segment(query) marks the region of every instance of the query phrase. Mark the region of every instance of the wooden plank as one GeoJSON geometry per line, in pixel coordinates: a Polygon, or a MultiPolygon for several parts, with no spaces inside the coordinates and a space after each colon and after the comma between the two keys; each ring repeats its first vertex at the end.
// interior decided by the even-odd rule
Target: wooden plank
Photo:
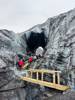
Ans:
{"type": "Polygon", "coordinates": [[[55,72],[53,75],[53,83],[55,83],[55,72]]]}
{"type": "Polygon", "coordinates": [[[37,76],[37,81],[38,79],[38,72],[36,72],[37,76]]]}
{"type": "Polygon", "coordinates": [[[61,74],[57,73],[57,81],[59,85],[60,83],[60,75],[61,74]]]}
{"type": "Polygon", "coordinates": [[[33,73],[31,71],[30,74],[30,78],[32,78],[33,73]]]}
{"type": "Polygon", "coordinates": [[[52,73],[52,74],[56,72],[61,73],[61,71],[50,70],[42,69],[30,69],[29,71],[35,72],[39,72],[48,73],[52,73]]]}
{"type": "Polygon", "coordinates": [[[26,63],[22,68],[24,69],[25,68],[30,64],[28,63],[26,63]]]}
{"type": "Polygon", "coordinates": [[[59,85],[61,84],[56,84],[44,81],[34,79],[25,77],[21,77],[20,79],[25,81],[37,84],[45,86],[59,90],[64,91],[70,88],[69,86],[59,85]]]}
{"type": "Polygon", "coordinates": [[[41,79],[43,82],[43,75],[44,73],[42,71],[41,75],[41,79]]]}

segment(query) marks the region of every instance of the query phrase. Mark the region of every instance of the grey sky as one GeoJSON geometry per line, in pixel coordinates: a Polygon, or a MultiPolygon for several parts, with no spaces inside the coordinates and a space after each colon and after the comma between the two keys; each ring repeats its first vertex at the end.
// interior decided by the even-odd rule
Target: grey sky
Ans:
{"type": "Polygon", "coordinates": [[[65,12],[74,8],[75,8],[75,0],[0,0],[0,29],[4,29],[4,28],[15,31],[16,32],[22,32],[28,29],[37,24],[43,23],[45,21],[50,17],[55,16],[61,13],[65,12]]]}

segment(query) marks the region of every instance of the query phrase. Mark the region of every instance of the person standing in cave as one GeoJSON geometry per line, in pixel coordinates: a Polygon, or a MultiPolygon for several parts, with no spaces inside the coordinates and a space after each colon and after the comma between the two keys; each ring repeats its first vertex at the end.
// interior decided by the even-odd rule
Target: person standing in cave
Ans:
{"type": "Polygon", "coordinates": [[[42,57],[43,57],[44,50],[40,45],[36,50],[36,52],[35,53],[37,58],[42,57]]]}

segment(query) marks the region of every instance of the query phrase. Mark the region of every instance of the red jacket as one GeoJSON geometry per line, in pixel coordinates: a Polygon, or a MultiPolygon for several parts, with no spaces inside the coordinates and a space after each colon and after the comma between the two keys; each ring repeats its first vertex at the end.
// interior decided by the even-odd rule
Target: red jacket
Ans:
{"type": "Polygon", "coordinates": [[[28,61],[31,62],[33,61],[33,58],[31,56],[28,61]]]}
{"type": "Polygon", "coordinates": [[[24,61],[23,60],[19,60],[19,62],[18,63],[21,68],[24,64],[24,61]]]}

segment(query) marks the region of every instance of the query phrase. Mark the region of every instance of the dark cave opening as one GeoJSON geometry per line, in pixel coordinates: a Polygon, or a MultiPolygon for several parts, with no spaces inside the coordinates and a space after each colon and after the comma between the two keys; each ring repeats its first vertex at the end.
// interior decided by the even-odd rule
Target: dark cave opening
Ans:
{"type": "Polygon", "coordinates": [[[27,44],[27,50],[29,51],[30,49],[31,52],[35,52],[36,48],[38,48],[40,46],[44,48],[45,48],[45,47],[47,44],[47,40],[48,40],[46,36],[45,35],[44,31],[43,31],[40,33],[31,32],[31,33],[28,39],[26,40],[27,44]]]}

